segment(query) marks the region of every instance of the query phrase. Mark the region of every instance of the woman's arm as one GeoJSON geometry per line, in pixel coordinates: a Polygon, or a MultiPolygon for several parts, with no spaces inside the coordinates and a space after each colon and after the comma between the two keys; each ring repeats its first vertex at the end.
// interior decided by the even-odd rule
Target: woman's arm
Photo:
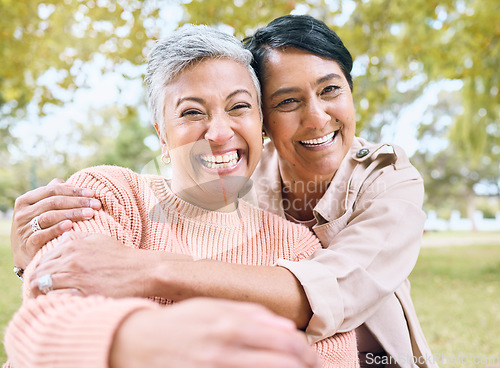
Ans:
{"type": "MultiPolygon", "coordinates": [[[[195,297],[210,297],[252,302],[262,304],[277,314],[290,319],[301,329],[306,328],[312,313],[302,287],[292,273],[285,268],[270,266],[250,266],[207,260],[195,261],[190,257],[184,255],[125,247],[115,239],[101,234],[88,234],[71,232],[61,245],[44,254],[36,263],[31,284],[31,292],[35,295],[39,294],[37,279],[51,273],[54,289],[76,289],[84,295],[98,294],[113,297],[159,297],[179,301],[195,297]]],[[[314,242],[312,235],[305,231],[303,243],[314,242]]]]}
{"type": "Polygon", "coordinates": [[[110,368],[175,367],[195,368],[202,367],[249,367],[315,367],[319,365],[319,360],[306,342],[305,336],[298,332],[291,321],[276,316],[260,306],[253,304],[211,299],[194,299],[153,311],[149,310],[138,311],[125,320],[117,332],[110,351],[110,368]]]}

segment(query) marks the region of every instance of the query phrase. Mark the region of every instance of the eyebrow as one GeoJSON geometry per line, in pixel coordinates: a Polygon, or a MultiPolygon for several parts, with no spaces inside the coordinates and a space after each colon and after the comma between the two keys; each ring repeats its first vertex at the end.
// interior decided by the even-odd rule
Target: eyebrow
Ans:
{"type": "MultiPolygon", "coordinates": [[[[292,92],[296,92],[300,91],[300,88],[296,87],[291,87],[289,88],[285,88],[279,89],[272,94],[271,94],[270,98],[272,99],[280,95],[286,94],[292,92]]],[[[333,79],[341,79],[343,78],[339,75],[335,73],[330,73],[316,80],[315,84],[316,86],[333,79]]]]}
{"type": "MultiPolygon", "coordinates": [[[[182,102],[187,101],[192,101],[197,102],[201,104],[202,104],[206,101],[202,98],[194,97],[183,97],[178,100],[176,106],[177,108],[182,102]]],[[[227,101],[239,93],[243,93],[248,95],[252,97],[251,93],[247,90],[245,89],[239,89],[230,93],[226,98],[227,101]]]]}
{"type": "Polygon", "coordinates": [[[231,98],[240,93],[243,93],[249,95],[251,98],[252,96],[252,95],[248,90],[244,89],[238,89],[229,94],[227,98],[225,99],[227,100],[231,98]]]}
{"type": "Polygon", "coordinates": [[[185,97],[181,98],[177,101],[176,108],[183,102],[186,101],[192,101],[197,102],[201,104],[204,102],[204,99],[195,97],[185,97]]]}

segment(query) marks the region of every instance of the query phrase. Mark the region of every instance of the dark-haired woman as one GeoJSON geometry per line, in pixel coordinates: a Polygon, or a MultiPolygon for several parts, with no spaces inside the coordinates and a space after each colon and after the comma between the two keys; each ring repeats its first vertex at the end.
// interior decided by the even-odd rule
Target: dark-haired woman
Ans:
{"type": "MultiPolygon", "coordinates": [[[[425,217],[421,208],[423,200],[423,181],[401,148],[388,144],[372,144],[355,136],[355,112],[352,98],[351,55],[335,32],[321,22],[309,16],[286,16],[276,19],[244,42],[254,55],[254,66],[262,83],[264,130],[270,141],[266,145],[261,162],[253,176],[261,207],[312,229],[322,243],[323,249],[317,250],[310,258],[297,262],[278,261],[278,267],[244,268],[236,265],[213,262],[205,263],[203,269],[195,262],[184,262],[179,267],[173,260],[165,276],[155,274],[155,282],[163,282],[172,292],[172,299],[182,299],[197,295],[234,298],[240,284],[270,279],[288,293],[285,301],[282,295],[269,292],[265,282],[260,283],[254,294],[242,293],[236,299],[256,301],[295,321],[298,327],[303,328],[312,342],[336,333],[356,329],[362,366],[430,367],[435,365],[419,324],[410,296],[408,277],[417,260],[425,217]],[[196,281],[187,284],[186,275],[196,281]]],[[[43,205],[32,205],[31,216],[47,213],[41,238],[57,235],[60,219],[46,200],[43,205]]],[[[29,258],[29,252],[23,246],[31,241],[27,235],[13,241],[15,260],[29,258]]],[[[25,229],[30,218],[16,218],[14,225],[18,229],[25,229]]],[[[35,202],[29,196],[17,202],[20,207],[35,202]]],[[[81,275],[79,288],[85,290],[85,275],[81,275]]],[[[103,291],[108,285],[104,278],[101,283],[103,291]]],[[[38,199],[48,198],[39,191],[38,199]]]]}

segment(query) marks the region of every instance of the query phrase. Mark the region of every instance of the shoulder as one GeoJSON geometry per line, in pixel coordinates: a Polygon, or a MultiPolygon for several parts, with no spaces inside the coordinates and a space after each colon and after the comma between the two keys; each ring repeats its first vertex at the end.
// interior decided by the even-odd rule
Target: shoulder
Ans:
{"type": "Polygon", "coordinates": [[[79,171],[71,176],[67,182],[80,187],[92,189],[96,192],[96,196],[101,199],[111,196],[118,199],[135,197],[143,195],[149,188],[148,183],[151,179],[144,175],[138,174],[127,168],[116,166],[103,165],[87,168],[79,171]]]}
{"type": "Polygon", "coordinates": [[[384,142],[380,143],[372,143],[365,140],[363,138],[355,137],[349,153],[348,154],[348,159],[353,160],[359,163],[366,163],[368,164],[375,161],[385,161],[387,165],[396,165],[398,169],[408,166],[412,166],[403,148],[393,144],[384,142]]]}
{"type": "Polygon", "coordinates": [[[369,205],[373,199],[377,198],[402,200],[406,202],[412,202],[421,207],[424,195],[424,185],[423,180],[419,172],[411,163],[404,149],[396,145],[388,143],[384,143],[372,144],[358,137],[351,150],[349,159],[356,163],[355,168],[350,179],[349,186],[349,191],[356,193],[353,204],[359,209],[369,205]]]}
{"type": "Polygon", "coordinates": [[[83,169],[77,172],[70,177],[68,181],[82,180],[83,178],[87,178],[88,181],[91,178],[101,181],[112,181],[120,183],[121,182],[138,177],[140,175],[135,173],[129,169],[123,167],[107,165],[100,165],[102,166],[97,166],[83,169]]]}
{"type": "Polygon", "coordinates": [[[371,143],[361,138],[356,137],[349,153],[347,159],[357,163],[356,171],[354,176],[363,178],[363,181],[371,177],[375,181],[374,176],[378,177],[391,178],[390,180],[422,180],[421,176],[418,171],[411,163],[404,149],[396,145],[389,143],[371,143]]]}

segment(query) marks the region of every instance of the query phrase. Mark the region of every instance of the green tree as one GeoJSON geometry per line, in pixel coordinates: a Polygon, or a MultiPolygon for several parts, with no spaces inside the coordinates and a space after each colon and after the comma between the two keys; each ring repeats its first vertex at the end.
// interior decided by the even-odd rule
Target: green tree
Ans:
{"type": "Polygon", "coordinates": [[[145,26],[147,19],[158,19],[158,9],[152,2],[134,1],[103,1],[11,0],[0,0],[0,57],[2,61],[0,72],[0,113],[5,114],[21,114],[28,103],[36,99],[42,106],[46,103],[61,103],[60,99],[54,95],[53,90],[44,85],[40,85],[37,81],[49,68],[62,71],[58,76],[57,84],[63,88],[71,90],[81,86],[77,81],[83,74],[84,63],[91,60],[97,53],[104,54],[111,62],[108,67],[112,71],[114,63],[130,62],[134,64],[142,64],[144,59],[143,50],[146,46],[146,42],[157,34],[157,28],[154,24],[149,27],[145,26]]]}
{"type": "MultiPolygon", "coordinates": [[[[444,79],[458,79],[464,83],[455,102],[460,108],[450,112],[452,121],[441,135],[453,144],[449,149],[468,173],[478,172],[480,177],[489,175],[481,169],[487,160],[496,169],[500,152],[500,76],[498,69],[500,54],[500,11],[496,0],[413,0],[279,0],[272,2],[257,0],[193,0],[179,3],[185,9],[183,22],[230,26],[240,39],[278,16],[294,12],[308,13],[323,20],[337,31],[355,58],[354,95],[358,120],[358,131],[377,139],[383,127],[394,124],[403,108],[417,98],[428,85],[444,79]]],[[[63,103],[55,85],[71,92],[85,85],[85,64],[100,53],[108,59],[104,70],[111,71],[120,63],[142,64],[150,42],[157,38],[168,14],[158,8],[172,3],[143,0],[124,0],[120,1],[98,0],[59,1],[51,0],[0,0],[0,55],[2,62],[0,73],[0,115],[10,115],[13,119],[0,119],[0,151],[4,151],[10,138],[9,128],[21,115],[29,101],[39,103],[41,115],[48,103],[58,104],[63,103]],[[51,83],[43,82],[40,78],[48,70],[54,71],[51,83]]],[[[99,157],[108,162],[135,164],[123,152],[131,138],[127,134],[137,128],[129,121],[128,128],[117,135],[105,135],[107,153],[99,157]],[[118,138],[122,143],[111,144],[109,140],[118,138]]],[[[445,165],[442,158],[438,160],[436,154],[427,152],[426,160],[435,160],[434,165],[445,165]]],[[[62,167],[75,167],[84,162],[70,162],[67,156],[62,167]]],[[[444,112],[437,109],[432,112],[435,123],[444,112]]],[[[133,156],[142,157],[138,150],[133,156]]]]}
{"type": "Polygon", "coordinates": [[[104,112],[100,111],[99,115],[109,119],[115,119],[118,126],[117,133],[109,136],[100,141],[95,139],[95,136],[101,134],[101,129],[86,129],[88,135],[83,137],[83,142],[91,142],[95,149],[95,153],[89,160],[89,164],[94,165],[102,164],[123,166],[139,172],[148,162],[160,154],[159,150],[155,151],[146,144],[146,139],[151,137],[156,137],[156,133],[153,127],[142,122],[136,109],[132,107],[127,107],[123,109],[116,107],[104,112]],[[116,112],[117,109],[124,111],[116,112]]]}

